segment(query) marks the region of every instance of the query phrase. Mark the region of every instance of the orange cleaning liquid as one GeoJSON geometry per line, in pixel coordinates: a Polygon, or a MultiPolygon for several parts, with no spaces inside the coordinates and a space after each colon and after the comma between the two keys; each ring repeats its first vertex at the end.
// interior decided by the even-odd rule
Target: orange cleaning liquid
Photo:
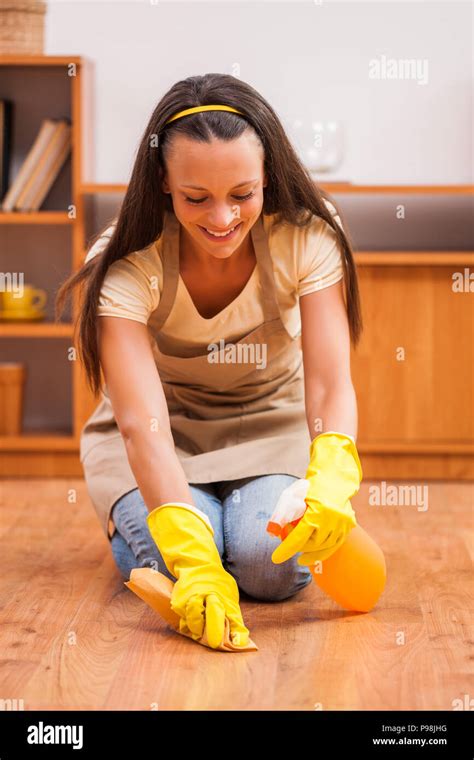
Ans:
{"type": "MultiPolygon", "coordinates": [[[[385,587],[386,577],[386,567],[385,560],[382,550],[360,525],[356,525],[349,533],[345,541],[337,551],[326,559],[310,567],[313,579],[320,588],[342,607],[348,610],[366,612],[374,608],[385,587]]],[[[300,519],[288,523],[283,528],[270,523],[267,530],[275,535],[279,535],[283,541],[300,519]]]]}

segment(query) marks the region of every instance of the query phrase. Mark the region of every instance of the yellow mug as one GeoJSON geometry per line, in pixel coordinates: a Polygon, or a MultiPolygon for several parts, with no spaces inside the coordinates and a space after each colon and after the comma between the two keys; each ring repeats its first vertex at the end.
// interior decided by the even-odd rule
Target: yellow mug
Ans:
{"type": "Polygon", "coordinates": [[[11,291],[3,291],[2,306],[4,311],[20,313],[36,313],[41,311],[47,302],[47,293],[44,289],[39,289],[27,284],[22,289],[19,294],[11,291]]]}

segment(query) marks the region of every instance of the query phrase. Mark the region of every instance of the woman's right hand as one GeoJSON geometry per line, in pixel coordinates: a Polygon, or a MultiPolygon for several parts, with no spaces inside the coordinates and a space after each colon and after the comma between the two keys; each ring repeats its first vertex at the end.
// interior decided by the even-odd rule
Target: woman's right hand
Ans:
{"type": "Polygon", "coordinates": [[[182,502],[161,504],[147,516],[148,527],[168,569],[177,579],[171,596],[171,607],[180,617],[180,632],[199,640],[205,631],[211,648],[217,648],[223,641],[225,630],[225,618],[229,623],[231,640],[234,646],[246,646],[249,641],[249,630],[244,624],[239,604],[239,592],[237,582],[223,567],[213,536],[214,532],[207,515],[196,507],[182,502]]]}

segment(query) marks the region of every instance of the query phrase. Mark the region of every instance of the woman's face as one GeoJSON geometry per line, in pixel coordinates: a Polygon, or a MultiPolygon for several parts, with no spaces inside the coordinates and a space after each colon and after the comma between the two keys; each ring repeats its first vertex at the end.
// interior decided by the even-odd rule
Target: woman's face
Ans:
{"type": "Polygon", "coordinates": [[[248,131],[235,140],[227,142],[215,139],[210,143],[200,143],[180,135],[175,137],[166,165],[166,171],[163,181],[163,191],[171,193],[175,215],[185,231],[186,241],[190,248],[220,259],[228,258],[241,247],[251,228],[260,216],[263,205],[263,188],[267,184],[263,164],[263,150],[255,135],[248,131]],[[233,229],[229,236],[216,237],[206,230],[223,233],[233,229]]]}

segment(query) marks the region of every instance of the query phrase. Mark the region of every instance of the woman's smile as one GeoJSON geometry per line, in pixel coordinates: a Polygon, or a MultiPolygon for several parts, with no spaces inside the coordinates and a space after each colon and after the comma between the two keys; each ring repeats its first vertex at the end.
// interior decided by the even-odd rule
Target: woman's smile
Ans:
{"type": "Polygon", "coordinates": [[[207,239],[211,240],[216,243],[220,243],[227,242],[234,239],[239,233],[243,222],[238,222],[226,232],[215,231],[209,232],[211,228],[207,228],[200,225],[197,225],[207,239]]]}

